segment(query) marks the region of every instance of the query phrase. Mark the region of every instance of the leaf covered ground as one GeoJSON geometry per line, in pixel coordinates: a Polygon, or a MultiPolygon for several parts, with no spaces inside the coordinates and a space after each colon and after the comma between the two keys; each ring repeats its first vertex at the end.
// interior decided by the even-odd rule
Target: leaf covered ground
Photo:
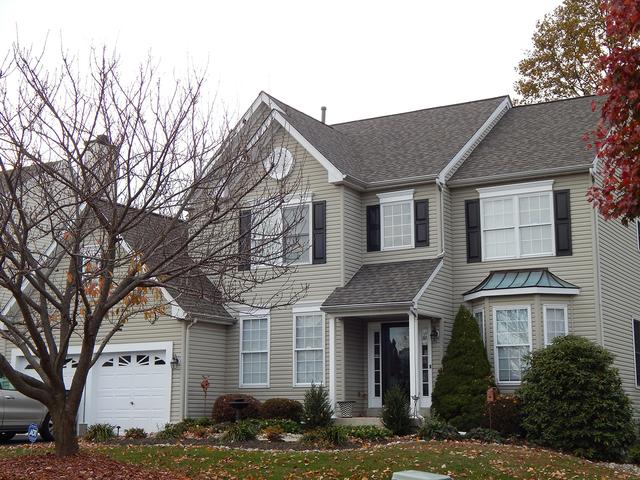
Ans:
{"type": "Polygon", "coordinates": [[[407,441],[399,443],[366,447],[355,450],[297,452],[232,449],[217,447],[171,446],[83,446],[83,454],[68,466],[46,454],[47,448],[32,449],[11,447],[0,448],[0,479],[10,478],[18,480],[23,478],[54,479],[125,479],[129,480],[150,479],[222,479],[229,480],[252,479],[290,479],[309,478],[329,480],[338,479],[365,480],[390,479],[394,471],[413,469],[449,475],[454,479],[577,479],[640,479],[640,475],[619,467],[595,463],[542,449],[510,445],[489,445],[470,442],[426,442],[407,441]]]}

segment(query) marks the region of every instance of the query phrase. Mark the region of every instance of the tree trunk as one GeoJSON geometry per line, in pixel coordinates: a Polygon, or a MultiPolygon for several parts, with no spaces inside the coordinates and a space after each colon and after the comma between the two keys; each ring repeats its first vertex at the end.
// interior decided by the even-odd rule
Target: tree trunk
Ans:
{"type": "Polygon", "coordinates": [[[55,440],[55,452],[58,457],[63,457],[73,455],[79,453],[79,447],[76,426],[76,415],[69,413],[64,405],[54,409],[57,411],[52,411],[51,414],[53,421],[53,433],[55,440]]]}

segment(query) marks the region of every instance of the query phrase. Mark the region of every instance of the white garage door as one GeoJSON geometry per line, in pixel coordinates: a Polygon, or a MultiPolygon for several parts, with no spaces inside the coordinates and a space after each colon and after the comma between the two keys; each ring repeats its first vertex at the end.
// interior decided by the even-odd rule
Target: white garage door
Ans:
{"type": "Polygon", "coordinates": [[[128,428],[141,427],[148,432],[157,431],[169,421],[171,374],[170,359],[166,358],[166,351],[134,351],[128,352],[103,354],[92,370],[93,376],[92,396],[90,400],[92,413],[91,417],[92,423],[107,423],[121,427],[121,432],[128,428]]]}

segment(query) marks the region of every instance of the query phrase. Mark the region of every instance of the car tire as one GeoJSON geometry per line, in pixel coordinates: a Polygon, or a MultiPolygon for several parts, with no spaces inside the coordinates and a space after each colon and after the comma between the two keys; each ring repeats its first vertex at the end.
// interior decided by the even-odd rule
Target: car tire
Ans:
{"type": "Polygon", "coordinates": [[[43,440],[48,441],[54,441],[53,428],[53,423],[51,419],[51,415],[47,414],[40,428],[40,435],[43,440]]]}
{"type": "Polygon", "coordinates": [[[14,432],[0,432],[0,442],[7,442],[13,438],[15,437],[16,433],[14,432]]]}

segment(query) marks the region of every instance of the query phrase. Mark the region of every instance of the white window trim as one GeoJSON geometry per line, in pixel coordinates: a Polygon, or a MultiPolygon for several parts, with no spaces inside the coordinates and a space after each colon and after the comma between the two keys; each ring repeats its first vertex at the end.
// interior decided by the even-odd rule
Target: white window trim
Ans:
{"type": "MultiPolygon", "coordinates": [[[[313,212],[312,208],[313,204],[313,193],[306,193],[304,194],[291,194],[286,197],[279,211],[281,225],[284,230],[284,209],[306,204],[308,217],[309,260],[305,262],[299,261],[293,262],[287,265],[293,266],[302,265],[309,265],[313,263],[313,212]]],[[[280,242],[281,244],[282,256],[273,262],[274,265],[284,265],[284,235],[281,235],[280,242]]],[[[269,268],[273,265],[256,264],[252,262],[251,269],[269,268]]],[[[250,241],[253,243],[256,233],[252,228],[250,241]]],[[[275,211],[272,215],[278,215],[275,211]]]]}
{"type": "Polygon", "coordinates": [[[381,193],[377,194],[379,200],[380,210],[380,251],[391,251],[415,248],[415,223],[414,198],[414,189],[409,189],[407,190],[381,193]],[[385,246],[384,237],[384,219],[383,206],[406,203],[406,202],[410,202],[411,228],[411,240],[410,245],[389,247],[390,246],[385,246]]]}
{"type": "MultiPolygon", "coordinates": [[[[529,352],[531,352],[533,348],[533,334],[531,312],[531,305],[507,305],[503,306],[493,306],[493,324],[494,358],[494,364],[496,384],[501,385],[520,385],[522,381],[499,381],[499,363],[497,337],[497,311],[526,309],[528,313],[529,333],[529,352]]],[[[507,346],[516,346],[514,345],[499,345],[502,347],[507,346]]]]}
{"type": "Polygon", "coordinates": [[[636,355],[635,332],[634,333],[635,326],[635,322],[640,320],[639,318],[631,317],[631,329],[632,349],[634,368],[633,374],[634,376],[634,384],[636,389],[640,389],[640,384],[638,384],[638,378],[637,371],[638,365],[636,361],[636,355]]]}
{"type": "MultiPolygon", "coordinates": [[[[270,388],[270,329],[271,325],[270,310],[266,309],[254,309],[249,311],[241,312],[239,320],[239,388],[270,388]],[[243,382],[243,351],[242,347],[243,337],[243,324],[244,320],[262,319],[260,318],[267,318],[267,383],[249,384],[243,382]]],[[[250,352],[253,353],[260,353],[258,352],[250,352]]]]}
{"type": "Polygon", "coordinates": [[[486,323],[485,312],[484,307],[477,307],[473,309],[472,314],[474,318],[474,322],[475,320],[475,316],[478,312],[482,314],[482,320],[481,337],[484,345],[486,346],[486,323]]]}
{"type": "MultiPolygon", "coordinates": [[[[380,396],[375,396],[374,369],[374,333],[377,332],[381,335],[381,322],[369,322],[367,325],[367,368],[368,408],[382,408],[382,377],[380,380],[380,396]]],[[[380,338],[380,348],[382,348],[381,337],[380,338]]],[[[382,376],[382,366],[381,364],[380,373],[382,376]]],[[[382,362],[382,358],[380,355],[380,362],[382,362]]]]}
{"type": "MultiPolygon", "coordinates": [[[[533,182],[519,184],[502,186],[481,188],[477,189],[480,199],[481,238],[482,252],[482,261],[496,261],[508,259],[530,258],[555,256],[556,249],[555,240],[555,223],[553,189],[553,180],[533,182]],[[523,196],[536,193],[548,193],[550,200],[551,251],[547,252],[535,254],[521,254],[520,231],[523,226],[520,224],[519,205],[520,196],[523,196]],[[516,251],[515,256],[489,257],[486,256],[486,251],[485,232],[497,229],[485,229],[483,220],[484,216],[485,200],[489,199],[493,200],[499,198],[513,198],[514,223],[513,227],[507,227],[514,229],[514,240],[516,251]]],[[[546,224],[535,224],[538,225],[548,225],[546,224]]]]}
{"type": "MultiPolygon", "coordinates": [[[[297,317],[312,314],[316,314],[320,313],[322,316],[322,380],[321,385],[326,384],[326,361],[325,357],[326,353],[326,318],[325,313],[321,311],[319,305],[302,305],[293,307],[293,323],[292,346],[292,357],[293,369],[292,386],[298,388],[307,388],[313,385],[310,383],[297,383],[297,362],[296,353],[298,350],[302,351],[307,349],[296,349],[296,327],[297,317]]],[[[310,349],[314,351],[318,349],[310,349]]]]}
{"type": "Polygon", "coordinates": [[[551,343],[548,338],[547,317],[547,309],[560,309],[564,310],[564,326],[565,336],[568,335],[569,330],[568,327],[568,304],[543,304],[543,321],[544,339],[544,343],[546,347],[551,343]]]}

